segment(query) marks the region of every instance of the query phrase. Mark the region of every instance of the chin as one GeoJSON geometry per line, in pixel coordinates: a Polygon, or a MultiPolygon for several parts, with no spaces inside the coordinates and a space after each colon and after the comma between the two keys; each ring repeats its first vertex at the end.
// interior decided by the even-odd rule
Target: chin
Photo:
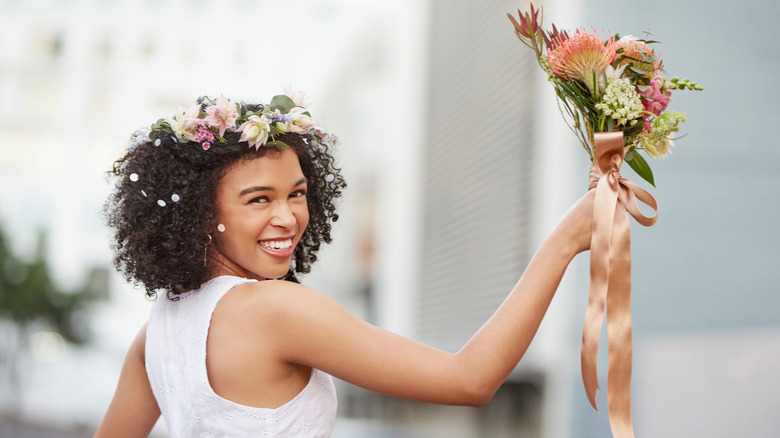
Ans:
{"type": "Polygon", "coordinates": [[[281,279],[287,275],[289,271],[289,266],[283,270],[282,269],[269,271],[261,275],[262,278],[267,279],[281,279]]]}

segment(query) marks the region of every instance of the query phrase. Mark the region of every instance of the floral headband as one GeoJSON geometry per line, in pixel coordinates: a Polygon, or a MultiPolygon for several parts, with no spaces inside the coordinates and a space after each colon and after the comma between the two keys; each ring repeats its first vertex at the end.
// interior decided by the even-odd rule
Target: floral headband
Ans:
{"type": "MultiPolygon", "coordinates": [[[[304,94],[298,92],[274,96],[268,105],[236,103],[222,96],[214,100],[205,96],[189,107],[181,107],[173,117],[160,119],[149,127],[142,128],[134,132],[131,136],[128,149],[131,151],[150,143],[159,148],[165,142],[184,143],[197,142],[205,152],[217,143],[226,143],[225,133],[240,133],[239,142],[246,142],[250,148],[273,147],[279,149],[287,149],[288,145],[274,137],[285,133],[308,134],[322,138],[324,131],[314,124],[304,102],[304,94]]],[[[113,191],[119,195],[127,163],[123,162],[118,170],[119,178],[113,191]]],[[[165,207],[169,202],[178,203],[181,199],[180,194],[174,193],[169,198],[155,200],[158,206],[165,207]]],[[[138,173],[133,172],[127,177],[131,183],[137,183],[141,178],[138,173]]],[[[155,199],[145,190],[140,190],[140,194],[145,198],[155,199]]],[[[119,206],[126,200],[122,197],[116,202],[119,206]]],[[[307,137],[303,137],[304,143],[308,143],[307,137]]]]}
{"type": "Polygon", "coordinates": [[[156,147],[167,138],[180,143],[199,142],[203,150],[207,150],[216,143],[226,143],[225,132],[241,133],[239,142],[247,142],[249,147],[273,147],[285,150],[288,146],[283,142],[274,138],[278,135],[290,132],[300,134],[320,134],[322,129],[315,125],[310,114],[305,108],[303,93],[298,92],[291,95],[275,95],[268,105],[256,105],[250,110],[246,105],[233,102],[222,95],[215,100],[204,96],[196,103],[188,107],[181,107],[173,117],[160,119],[149,128],[135,134],[132,143],[136,145],[148,137],[149,141],[153,139],[156,147]]]}

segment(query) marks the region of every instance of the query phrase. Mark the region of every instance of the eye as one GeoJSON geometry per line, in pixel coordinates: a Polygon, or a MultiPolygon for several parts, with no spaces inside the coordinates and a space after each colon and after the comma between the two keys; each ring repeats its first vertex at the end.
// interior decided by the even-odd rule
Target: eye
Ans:
{"type": "Polygon", "coordinates": [[[257,196],[259,197],[252,198],[249,202],[250,204],[257,203],[265,203],[269,202],[269,198],[266,196],[257,196]]]}
{"type": "Polygon", "coordinates": [[[300,189],[302,190],[297,190],[291,193],[290,196],[292,198],[296,198],[305,197],[306,195],[306,190],[304,189],[300,189]]]}

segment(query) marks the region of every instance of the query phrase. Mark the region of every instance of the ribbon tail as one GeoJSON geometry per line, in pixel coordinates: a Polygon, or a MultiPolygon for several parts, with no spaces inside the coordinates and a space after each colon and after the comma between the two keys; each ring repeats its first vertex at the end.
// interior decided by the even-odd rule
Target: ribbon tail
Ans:
{"type": "Polygon", "coordinates": [[[596,402],[596,393],[599,388],[597,368],[599,341],[607,298],[607,291],[610,274],[610,244],[618,195],[617,187],[612,187],[608,178],[602,178],[598,183],[595,189],[593,224],[591,243],[590,272],[590,282],[588,304],[584,320],[581,353],[581,367],[583,382],[587,396],[594,409],[598,410],[596,402]]]}
{"type": "Polygon", "coordinates": [[[631,414],[632,337],[631,288],[630,219],[623,202],[617,202],[612,242],[613,248],[611,262],[611,269],[607,297],[607,324],[609,359],[608,382],[608,408],[610,424],[614,438],[634,438],[631,414]]]}
{"type": "Polygon", "coordinates": [[[620,178],[621,189],[619,194],[620,198],[629,214],[634,217],[637,222],[644,226],[648,227],[653,225],[657,222],[658,214],[658,207],[657,202],[651,194],[636,184],[626,179],[620,178]],[[644,216],[639,209],[637,204],[637,200],[642,202],[654,210],[654,216],[644,216]]]}

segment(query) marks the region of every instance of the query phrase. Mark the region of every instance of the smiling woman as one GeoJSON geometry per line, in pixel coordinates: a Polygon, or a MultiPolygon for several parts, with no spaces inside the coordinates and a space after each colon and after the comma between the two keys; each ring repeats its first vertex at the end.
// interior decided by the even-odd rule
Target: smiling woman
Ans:
{"type": "MultiPolygon", "coordinates": [[[[335,139],[315,126],[308,115],[296,112],[297,105],[287,96],[277,96],[269,105],[224,103],[201,98],[198,103],[133,134],[127,154],[115,163],[112,173],[117,185],[107,205],[108,224],[115,229],[116,265],[129,281],[143,285],[151,298],[159,291],[172,295],[196,288],[214,275],[214,264],[222,263],[219,253],[230,228],[218,218],[218,188],[223,193],[222,200],[240,195],[225,192],[228,183],[237,182],[235,176],[262,162],[255,158],[269,157],[277,162],[286,162],[287,151],[297,158],[299,180],[305,177],[304,196],[310,219],[297,236],[289,269],[276,276],[296,281],[296,274],[309,272],[311,263],[315,261],[321,244],[330,242],[331,222],[337,220],[335,202],[345,185],[331,153],[335,139]],[[294,112],[273,120],[282,109],[294,112]],[[223,119],[232,119],[232,129],[226,128],[223,119]]],[[[261,176],[239,189],[268,185],[261,176]]],[[[249,194],[243,194],[241,200],[252,201],[249,194]]]]}
{"type": "Polygon", "coordinates": [[[330,242],[330,222],[337,219],[333,202],[346,184],[334,166],[330,148],[333,139],[315,126],[308,112],[290,96],[276,96],[268,106],[237,104],[221,97],[215,101],[205,99],[135,134],[126,155],[113,165],[117,186],[107,208],[109,222],[116,230],[116,264],[129,280],[142,283],[150,296],[165,292],[155,302],[147,325],[142,328],[129,350],[114,397],[96,437],[147,436],[161,413],[173,437],[228,436],[330,437],[336,412],[336,396],[332,376],[382,394],[440,404],[480,406],[487,402],[522,358],[540,323],[569,262],[589,245],[593,196],[587,195],[576,203],[541,247],[504,303],[460,351],[452,354],[402,337],[363,322],[321,292],[298,284],[294,274],[308,271],[322,242],[330,242]]]}
{"type": "Polygon", "coordinates": [[[218,234],[218,246],[221,250],[214,252],[214,275],[231,275],[260,280],[283,277],[287,273],[292,255],[308,225],[309,217],[307,202],[307,186],[296,153],[288,149],[266,155],[261,159],[246,159],[233,164],[222,178],[217,189],[217,218],[224,231],[218,234]]]}

